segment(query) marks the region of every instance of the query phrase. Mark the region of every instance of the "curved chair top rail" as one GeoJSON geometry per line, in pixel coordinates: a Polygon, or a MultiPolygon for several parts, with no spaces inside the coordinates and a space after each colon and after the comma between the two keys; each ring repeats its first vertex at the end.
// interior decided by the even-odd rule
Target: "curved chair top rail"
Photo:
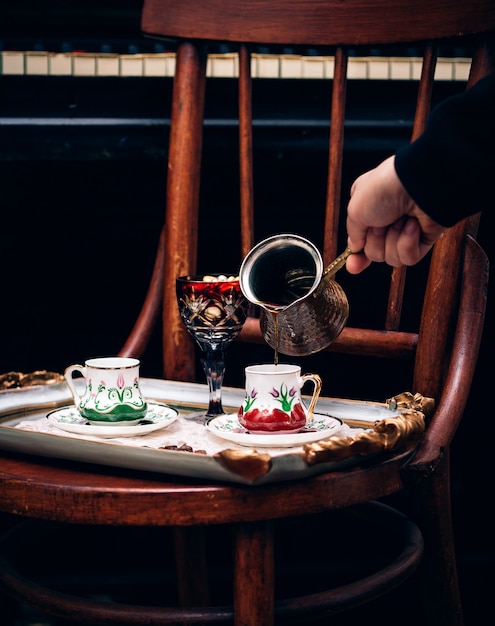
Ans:
{"type": "Polygon", "coordinates": [[[495,29],[495,3],[491,0],[410,0],[345,0],[313,0],[304,3],[299,0],[273,0],[269,2],[253,0],[240,0],[228,3],[218,0],[204,0],[200,2],[193,0],[150,0],[143,6],[142,21],[142,30],[149,35],[257,44],[269,41],[273,44],[356,45],[405,43],[412,41],[438,39],[485,32],[495,29]],[[387,16],[386,20],[382,19],[384,12],[387,16]],[[217,20],[220,13],[223,20],[217,20]]]}

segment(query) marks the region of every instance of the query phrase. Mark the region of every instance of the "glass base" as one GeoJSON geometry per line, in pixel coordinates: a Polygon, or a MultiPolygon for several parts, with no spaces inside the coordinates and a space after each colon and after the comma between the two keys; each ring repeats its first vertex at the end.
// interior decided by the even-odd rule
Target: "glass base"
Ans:
{"type": "Polygon", "coordinates": [[[197,412],[191,413],[184,417],[189,421],[194,422],[205,426],[212,420],[221,415],[227,414],[223,411],[216,413],[210,413],[207,411],[203,411],[201,412],[197,412]]]}

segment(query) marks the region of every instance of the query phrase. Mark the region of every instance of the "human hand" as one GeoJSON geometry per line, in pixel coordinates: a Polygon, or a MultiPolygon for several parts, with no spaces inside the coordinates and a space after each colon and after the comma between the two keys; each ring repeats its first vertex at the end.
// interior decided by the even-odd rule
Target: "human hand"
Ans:
{"type": "Polygon", "coordinates": [[[347,221],[348,247],[354,252],[361,252],[349,256],[346,263],[347,270],[352,274],[360,273],[373,262],[384,262],[395,267],[404,265],[409,266],[418,263],[428,252],[446,228],[435,222],[415,204],[398,177],[394,165],[395,157],[391,156],[373,169],[358,177],[351,188],[351,196],[347,209],[347,221]]]}

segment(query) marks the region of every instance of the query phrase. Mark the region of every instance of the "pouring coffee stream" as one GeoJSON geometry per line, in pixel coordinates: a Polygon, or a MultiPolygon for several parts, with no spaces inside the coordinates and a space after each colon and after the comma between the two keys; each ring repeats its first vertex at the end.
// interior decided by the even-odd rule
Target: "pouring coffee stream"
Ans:
{"type": "Polygon", "coordinates": [[[349,316],[349,304],[344,290],[333,278],[338,270],[343,267],[347,258],[353,252],[348,248],[324,269],[321,255],[318,250],[309,240],[297,235],[283,234],[270,237],[257,244],[245,257],[239,272],[241,289],[248,300],[261,307],[260,326],[265,340],[275,351],[275,363],[278,363],[278,353],[293,356],[302,356],[312,354],[326,348],[342,331],[349,316]]]}

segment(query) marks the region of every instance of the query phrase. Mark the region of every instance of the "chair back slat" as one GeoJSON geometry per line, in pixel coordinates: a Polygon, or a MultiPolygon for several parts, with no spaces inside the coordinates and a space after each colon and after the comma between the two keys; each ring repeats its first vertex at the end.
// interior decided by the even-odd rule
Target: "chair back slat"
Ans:
{"type": "Polygon", "coordinates": [[[423,56],[422,70],[418,90],[411,141],[417,139],[424,131],[431,107],[431,102],[433,93],[434,79],[437,61],[437,48],[429,44],[425,49],[423,56]]]}
{"type": "MultiPolygon", "coordinates": [[[[425,48],[423,59],[421,75],[419,83],[411,140],[412,142],[424,131],[429,113],[433,89],[437,55],[434,47],[430,45],[425,48]]],[[[400,325],[406,280],[407,269],[404,267],[394,268],[392,274],[385,323],[385,329],[388,331],[397,331],[400,325]]]]}
{"type": "Polygon", "coordinates": [[[239,128],[240,194],[241,226],[241,251],[243,258],[254,245],[254,192],[253,169],[253,147],[252,124],[252,88],[251,65],[251,55],[246,45],[244,45],[239,48],[239,128]]]}
{"type": "Polygon", "coordinates": [[[475,84],[479,80],[488,74],[493,73],[495,66],[495,48],[494,39],[495,27],[492,23],[492,34],[481,37],[473,53],[472,61],[467,86],[468,88],[475,84]]]}
{"type": "Polygon", "coordinates": [[[170,379],[193,380],[195,376],[195,355],[194,346],[188,338],[182,321],[179,316],[175,297],[177,276],[196,273],[198,241],[198,222],[202,137],[207,57],[205,48],[184,41],[177,50],[177,68],[174,84],[171,124],[165,222],[166,230],[165,246],[168,251],[165,268],[163,298],[163,354],[168,356],[164,360],[164,369],[170,379]]]}
{"type": "Polygon", "coordinates": [[[427,287],[424,298],[416,356],[415,360],[414,383],[424,390],[424,394],[437,398],[441,382],[445,374],[445,369],[448,364],[448,352],[446,348],[451,338],[455,321],[456,303],[458,292],[461,258],[462,243],[466,234],[466,219],[450,229],[435,245],[432,254],[427,287]]]}
{"type": "Polygon", "coordinates": [[[326,266],[337,256],[338,243],[337,238],[339,230],[341,193],[342,165],[344,141],[345,106],[346,100],[347,78],[347,53],[339,46],[335,52],[333,84],[332,89],[331,114],[328,167],[326,209],[324,231],[324,241],[323,258],[326,266]]]}

